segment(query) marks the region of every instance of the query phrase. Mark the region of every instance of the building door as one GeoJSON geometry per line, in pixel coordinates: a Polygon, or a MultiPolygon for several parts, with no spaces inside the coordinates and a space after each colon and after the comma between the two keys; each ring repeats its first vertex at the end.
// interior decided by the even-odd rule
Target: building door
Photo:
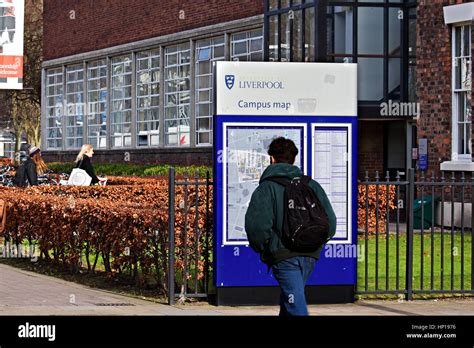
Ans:
{"type": "Polygon", "coordinates": [[[410,147],[407,142],[406,121],[392,121],[390,122],[385,122],[384,133],[385,144],[384,149],[385,149],[384,160],[384,178],[388,170],[391,178],[395,178],[398,170],[402,179],[406,178],[407,160],[407,147],[410,147]]]}

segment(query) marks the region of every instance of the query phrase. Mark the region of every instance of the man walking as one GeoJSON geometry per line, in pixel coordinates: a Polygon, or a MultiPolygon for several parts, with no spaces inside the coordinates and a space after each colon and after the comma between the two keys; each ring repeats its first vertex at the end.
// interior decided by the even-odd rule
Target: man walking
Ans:
{"type": "MultiPolygon", "coordinates": [[[[280,137],[273,140],[269,147],[268,152],[272,164],[266,168],[261,177],[259,185],[253,194],[245,218],[245,228],[251,248],[260,254],[261,260],[272,268],[273,274],[280,286],[281,291],[280,302],[280,315],[308,315],[307,307],[304,290],[307,281],[314,268],[316,262],[322,249],[322,245],[316,251],[300,252],[288,249],[282,241],[282,235],[284,216],[284,197],[285,187],[269,178],[283,178],[289,181],[297,177],[302,177],[302,172],[298,167],[293,165],[298,151],[293,141],[285,138],[280,137]]],[[[309,184],[327,215],[329,226],[329,239],[334,236],[336,228],[336,217],[326,194],[320,185],[312,179],[309,184]]]]}

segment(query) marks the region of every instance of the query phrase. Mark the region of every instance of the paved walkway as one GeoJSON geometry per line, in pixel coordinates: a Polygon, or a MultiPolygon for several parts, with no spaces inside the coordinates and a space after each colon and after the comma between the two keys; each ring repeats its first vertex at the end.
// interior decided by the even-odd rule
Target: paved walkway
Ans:
{"type": "MultiPolygon", "coordinates": [[[[10,266],[0,264],[0,315],[148,315],[278,315],[278,307],[274,306],[239,307],[218,307],[205,304],[191,304],[171,306],[146,301],[126,296],[117,295],[106,291],[98,290],[59,279],[18,269],[10,266]]],[[[310,315],[474,315],[474,299],[459,300],[432,300],[407,302],[389,301],[361,301],[351,304],[325,305],[310,306],[310,315]]]]}

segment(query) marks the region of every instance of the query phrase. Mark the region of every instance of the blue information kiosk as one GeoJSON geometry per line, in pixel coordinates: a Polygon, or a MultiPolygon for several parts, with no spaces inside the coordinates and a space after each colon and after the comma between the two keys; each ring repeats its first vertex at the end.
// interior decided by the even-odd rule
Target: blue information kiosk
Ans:
{"type": "Polygon", "coordinates": [[[217,304],[224,305],[277,304],[279,299],[279,289],[273,275],[249,246],[244,227],[245,215],[252,193],[258,185],[261,174],[270,163],[267,152],[268,146],[275,137],[284,136],[293,140],[299,149],[295,164],[300,166],[304,172],[319,182],[326,191],[337,217],[337,234],[323,249],[307,287],[307,298],[309,303],[353,302],[357,273],[357,184],[356,180],[357,158],[357,68],[355,64],[314,63],[219,62],[215,65],[214,172],[214,242],[214,280],[217,291],[217,304]]]}

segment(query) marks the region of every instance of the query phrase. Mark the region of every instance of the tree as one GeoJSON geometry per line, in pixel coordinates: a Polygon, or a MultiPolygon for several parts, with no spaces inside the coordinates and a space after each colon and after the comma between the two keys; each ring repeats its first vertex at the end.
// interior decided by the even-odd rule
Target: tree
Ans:
{"type": "Polygon", "coordinates": [[[20,148],[22,136],[26,134],[27,142],[38,147],[41,141],[41,129],[40,125],[41,115],[41,76],[43,57],[43,49],[42,45],[43,35],[43,0],[25,0],[25,20],[24,43],[24,53],[23,90],[10,90],[4,91],[0,97],[0,102],[4,103],[10,115],[11,123],[16,139],[15,151],[18,152],[20,148]]]}

